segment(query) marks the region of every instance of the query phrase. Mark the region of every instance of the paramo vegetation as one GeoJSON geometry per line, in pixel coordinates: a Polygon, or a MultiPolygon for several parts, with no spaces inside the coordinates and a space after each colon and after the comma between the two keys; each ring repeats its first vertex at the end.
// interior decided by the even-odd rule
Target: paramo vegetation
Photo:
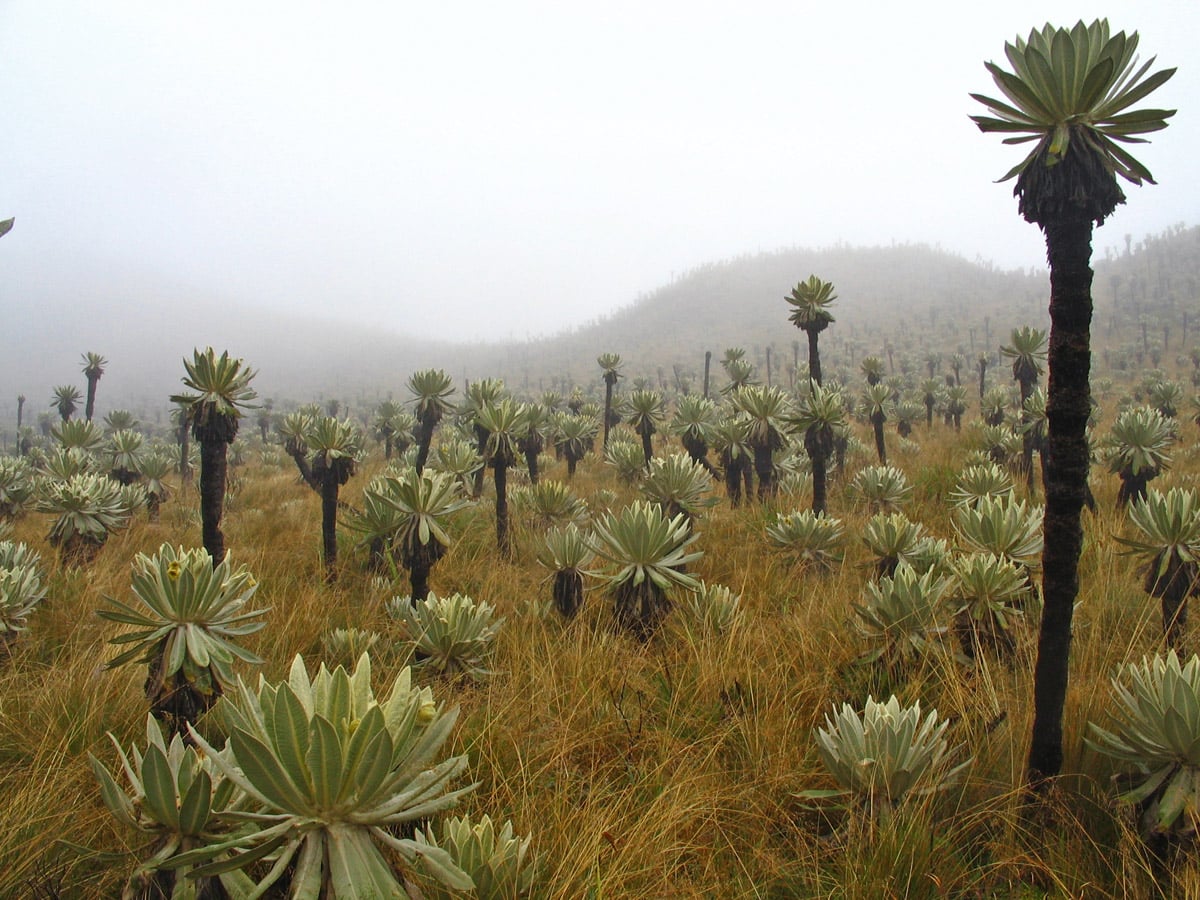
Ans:
{"type": "Polygon", "coordinates": [[[197,347],[162,426],[104,406],[103,372],[123,361],[84,353],[85,395],[68,383],[45,391],[58,420],[27,427],[21,396],[13,452],[0,458],[0,897],[456,897],[1165,896],[1199,891],[1200,667],[1187,609],[1200,588],[1200,363],[1197,232],[1180,229],[1130,248],[1099,291],[1101,325],[1091,334],[1090,232],[1121,200],[1115,177],[1149,182],[1150,174],[1119,145],[1164,124],[1171,111],[1131,109],[1170,75],[1132,63],[1136,40],[1096,25],[1038,32],[1005,48],[1011,69],[988,65],[1004,100],[986,97],[978,125],[1034,144],[1014,175],[1023,213],[1045,231],[1052,265],[1051,322],[968,312],[951,320],[838,336],[840,309],[855,302],[821,273],[797,272],[778,286],[774,347],[699,347],[670,370],[620,347],[594,347],[590,377],[458,380],[438,367],[407,373],[360,402],[258,396],[253,362],[197,347]],[[1080,303],[1096,359],[1062,397],[1063,314],[1078,327],[1080,303]]]}

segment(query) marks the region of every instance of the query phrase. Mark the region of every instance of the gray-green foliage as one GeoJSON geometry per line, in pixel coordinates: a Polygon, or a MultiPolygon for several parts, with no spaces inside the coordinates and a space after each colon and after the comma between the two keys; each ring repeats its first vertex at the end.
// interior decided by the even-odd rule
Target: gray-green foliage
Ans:
{"type": "Polygon", "coordinates": [[[902,470],[891,466],[879,465],[864,468],[856,474],[850,486],[851,493],[867,505],[868,509],[873,512],[893,512],[912,498],[912,488],[902,470]]]}
{"type": "Polygon", "coordinates": [[[38,511],[48,513],[56,517],[48,536],[50,544],[58,548],[64,560],[68,562],[86,562],[96,550],[105,543],[110,533],[123,527],[129,520],[128,504],[119,484],[109,478],[92,474],[77,474],[65,480],[51,480],[45,484],[42,496],[37,504],[38,511]]]}
{"type": "Polygon", "coordinates": [[[1089,722],[1088,744],[1105,755],[1133,766],[1136,771],[1122,779],[1121,801],[1139,805],[1143,833],[1195,836],[1197,811],[1200,807],[1200,659],[1194,655],[1183,665],[1172,649],[1167,655],[1143,659],[1141,663],[1131,663],[1113,681],[1115,708],[1111,711],[1107,728],[1089,722]]]}
{"type": "Polygon", "coordinates": [[[1001,496],[987,496],[980,498],[974,506],[961,506],[954,510],[953,526],[963,549],[970,552],[997,554],[1014,563],[1031,568],[1039,564],[1043,546],[1042,527],[1044,508],[1001,496]]]}
{"type": "Polygon", "coordinates": [[[696,590],[685,594],[680,606],[685,622],[685,627],[693,628],[701,634],[723,634],[729,632],[738,621],[741,615],[741,597],[728,587],[720,584],[710,584],[700,579],[696,590]]]}
{"type": "Polygon", "coordinates": [[[108,439],[109,445],[108,449],[109,467],[116,478],[124,483],[140,476],[144,458],[143,454],[144,438],[139,432],[128,430],[119,430],[109,434],[108,439]]]}
{"type": "Polygon", "coordinates": [[[841,520],[807,510],[780,515],[766,526],[766,535],[774,546],[792,555],[803,564],[827,570],[841,563],[844,555],[843,546],[844,529],[841,520]]]}
{"type": "Polygon", "coordinates": [[[924,534],[924,525],[912,522],[901,512],[894,513],[877,513],[868,520],[863,529],[863,541],[876,559],[875,565],[878,572],[889,574],[915,550],[924,534]]]}
{"type": "Polygon", "coordinates": [[[394,853],[411,866],[419,859],[434,879],[458,890],[470,890],[474,883],[444,850],[396,834],[396,827],[427,818],[456,804],[474,785],[450,789],[467,764],[466,756],[444,756],[442,750],[457,717],[457,709],[445,712],[436,705],[430,689],[413,687],[409,668],[401,669],[387,697],[377,699],[372,689],[370,657],[362,655],[352,675],[340,666],[330,672],[323,664],[311,681],[301,657],[295,657],[287,680],[275,685],[261,679],[257,692],[240,683],[233,701],[222,706],[229,736],[223,753],[193,731],[193,739],[222,774],[246,794],[246,811],[227,814],[241,826],[229,839],[187,853],[176,860],[196,867],[196,874],[210,875],[245,867],[267,856],[272,864],[255,886],[260,895],[290,871],[290,896],[349,900],[353,898],[405,896],[389,855],[394,853]]]}
{"type": "Polygon", "coordinates": [[[556,480],[543,479],[536,483],[512,491],[511,496],[513,504],[522,516],[538,528],[545,528],[573,523],[584,526],[590,518],[587,503],[575,494],[568,485],[556,480]]]}
{"type": "Polygon", "coordinates": [[[884,815],[907,798],[944,790],[953,784],[970,764],[971,758],[956,763],[963,745],[951,747],[945,735],[949,722],[939,718],[936,708],[923,715],[919,701],[905,708],[893,694],[884,704],[869,697],[861,714],[848,704],[826,715],[825,724],[814,731],[818,753],[844,793],[869,815],[884,815]]]}
{"type": "Polygon", "coordinates": [[[322,643],[326,659],[333,664],[352,665],[364,653],[370,653],[378,643],[381,637],[378,632],[352,627],[336,628],[323,635],[322,643]]]}
{"type": "Polygon", "coordinates": [[[46,593],[39,564],[41,558],[23,543],[0,540],[0,646],[6,645],[27,629],[28,618],[44,600],[46,593]]]}
{"type": "Polygon", "coordinates": [[[1190,566],[1193,573],[1200,564],[1200,502],[1195,491],[1172,488],[1165,493],[1150,489],[1145,498],[1130,505],[1128,512],[1129,521],[1138,529],[1139,537],[1117,539],[1130,548],[1129,552],[1141,556],[1147,563],[1147,583],[1156,582],[1167,574],[1173,567],[1190,566]]]}
{"type": "Polygon", "coordinates": [[[461,485],[454,477],[438,472],[410,469],[397,476],[387,475],[374,479],[364,492],[362,515],[353,515],[346,520],[349,527],[362,534],[364,545],[380,540],[387,548],[395,550],[406,568],[424,555],[439,558],[452,541],[447,529],[451,515],[471,504],[461,494],[461,485]]]}
{"type": "Polygon", "coordinates": [[[104,435],[102,429],[90,420],[79,419],[62,422],[52,428],[52,435],[64,449],[78,448],[91,453],[99,450],[104,445],[104,435]]]}
{"type": "Polygon", "coordinates": [[[1161,598],[1164,630],[1169,646],[1176,646],[1180,640],[1187,617],[1188,598],[1200,592],[1200,504],[1194,491],[1173,488],[1164,494],[1153,490],[1129,505],[1128,518],[1139,531],[1138,537],[1117,539],[1130,548],[1127,552],[1139,556],[1144,562],[1144,589],[1152,597],[1161,598]]]}
{"type": "Polygon", "coordinates": [[[537,563],[550,571],[553,582],[552,595],[556,607],[563,616],[569,618],[575,615],[584,600],[584,576],[592,574],[586,570],[595,557],[588,534],[572,522],[561,528],[553,528],[546,533],[543,544],[537,555],[537,563]]]}
{"type": "Polygon", "coordinates": [[[263,628],[266,609],[248,610],[247,606],[258,585],[246,566],[233,566],[228,556],[214,568],[210,554],[202,548],[187,549],[164,543],[153,557],[141,553],[134,559],[131,586],[138,604],[129,604],[110,597],[98,613],[102,618],[131,627],[109,641],[118,646],[131,645],[108,662],[109,669],[130,662],[146,663],[150,670],[146,691],[153,703],[166,702],[183,687],[195,692],[205,708],[234,683],[234,660],[257,665],[263,661],[239,643],[239,639],[263,628]]]}
{"type": "Polygon", "coordinates": [[[712,401],[697,394],[690,394],[679,398],[675,414],[670,423],[670,431],[683,439],[685,446],[691,441],[706,445],[712,443],[713,431],[717,417],[716,406],[712,401]]]}
{"type": "Polygon", "coordinates": [[[389,614],[399,623],[406,638],[415,647],[417,660],[413,667],[439,674],[462,674],[474,679],[482,679],[491,675],[490,662],[495,639],[505,619],[496,617],[494,607],[485,601],[477,602],[467,595],[457,593],[442,598],[431,592],[425,600],[414,601],[409,597],[395,597],[387,606],[389,614]]]}
{"type": "Polygon", "coordinates": [[[450,437],[439,444],[434,455],[434,463],[438,471],[455,476],[464,488],[484,464],[484,460],[473,443],[458,437],[450,437]]]}
{"type": "Polygon", "coordinates": [[[363,453],[363,434],[357,424],[350,420],[339,420],[331,416],[318,416],[308,420],[303,441],[310,452],[314,474],[330,469],[351,472],[363,453]]]}
{"type": "Polygon", "coordinates": [[[880,661],[896,673],[937,647],[940,637],[945,631],[938,620],[943,598],[949,585],[949,579],[932,570],[919,574],[909,564],[901,563],[891,577],[882,577],[866,584],[862,603],[854,605],[859,631],[871,645],[862,658],[869,662],[880,661]]]}
{"type": "Polygon", "coordinates": [[[619,623],[644,640],[655,631],[670,610],[669,591],[674,587],[695,591],[698,581],[684,571],[687,565],[701,558],[704,553],[689,549],[697,538],[682,515],[667,517],[658,505],[639,500],[618,512],[604,514],[593,525],[592,549],[611,566],[598,576],[610,584],[614,594],[616,616],[619,623]]]}
{"type": "Polygon", "coordinates": [[[188,392],[171,396],[171,402],[185,406],[190,423],[199,439],[209,427],[220,431],[228,444],[238,430],[219,423],[221,419],[235,423],[258,395],[249,385],[257,373],[240,359],[232,358],[226,350],[218,357],[211,346],[202,351],[194,348],[192,360],[184,359],[185,375],[182,380],[188,392]]]}
{"type": "Polygon", "coordinates": [[[998,497],[1007,498],[1012,494],[1014,485],[1011,475],[998,464],[989,462],[966,466],[960,474],[955,487],[948,497],[955,507],[973,507],[984,497],[998,497]]]}
{"type": "Polygon", "coordinates": [[[620,437],[612,437],[604,451],[604,460],[607,465],[611,466],[620,480],[627,485],[637,484],[646,474],[647,466],[644,452],[641,445],[620,437]]]}
{"type": "Polygon", "coordinates": [[[639,486],[639,490],[644,498],[659,505],[667,517],[682,514],[690,521],[718,502],[718,498],[711,496],[712,478],[700,463],[694,462],[687,453],[676,453],[669,456],[652,459],[646,476],[639,486]]]}
{"type": "MultiPolygon", "coordinates": [[[[142,860],[125,885],[122,900],[155,895],[149,892],[164,889],[164,879],[172,889],[171,900],[198,900],[212,890],[206,879],[191,878],[192,865],[176,865],[177,855],[224,839],[229,826],[220,817],[233,811],[237,801],[237,788],[232,781],[225,779],[210,757],[185,744],[177,733],[168,744],[155,717],[147,715],[145,752],[133,745],[127,753],[111,732],[109,736],[120,760],[114,774],[89,752],[89,762],[100,787],[102,801],[121,825],[139,830],[150,838],[149,856],[142,860]],[[122,773],[129,785],[128,792],[118,784],[122,773]]],[[[242,896],[253,885],[243,872],[230,872],[219,877],[232,896],[242,896]]]]}
{"type": "MultiPolygon", "coordinates": [[[[535,866],[529,850],[532,838],[516,836],[511,821],[497,829],[489,816],[485,815],[475,823],[469,816],[447,818],[442,823],[440,840],[432,824],[426,826],[425,830],[416,832],[415,841],[446,851],[455,864],[472,878],[475,886],[470,896],[483,900],[510,900],[529,895],[534,886],[535,866]]],[[[463,895],[437,882],[435,873],[435,881],[422,892],[432,900],[452,900],[463,895]]]]}
{"type": "Polygon", "coordinates": [[[18,457],[0,456],[0,521],[12,520],[22,516],[33,500],[35,489],[34,472],[27,461],[18,457]]]}
{"type": "MultiPolygon", "coordinates": [[[[1144,142],[1138,135],[1160,130],[1175,111],[1158,109],[1128,109],[1174,75],[1174,67],[1147,75],[1154,60],[1141,65],[1137,56],[1138,34],[1111,33],[1107,19],[1098,19],[1088,26],[1081,21],[1069,29],[1048,25],[1004,46],[1012,73],[991,62],[984,64],[1006,99],[998,100],[982,94],[970,94],[991,114],[970,116],[982,131],[1006,134],[1005,142],[1020,143],[1036,142],[1026,157],[1006,174],[1002,181],[1019,175],[1018,188],[1027,178],[1064,160],[1070,152],[1089,158],[1089,162],[1136,184],[1154,181],[1146,167],[1123,148],[1130,142],[1144,142]]],[[[1034,222],[1037,214],[1023,209],[1034,222]]]]}
{"type": "Polygon", "coordinates": [[[1169,450],[1176,439],[1178,426],[1176,420],[1168,418],[1152,407],[1140,406],[1127,409],[1118,415],[1108,436],[1100,444],[1100,455],[1110,471],[1120,476],[1122,483],[1118,497],[1122,503],[1144,496],[1145,485],[1170,466],[1171,459],[1169,450]]]}
{"type": "Polygon", "coordinates": [[[964,653],[974,659],[980,649],[993,648],[1004,654],[1010,654],[1016,646],[1012,626],[1024,616],[1021,606],[1027,596],[1028,580],[1025,571],[1007,558],[991,553],[965,553],[951,563],[951,583],[948,596],[964,653]]]}

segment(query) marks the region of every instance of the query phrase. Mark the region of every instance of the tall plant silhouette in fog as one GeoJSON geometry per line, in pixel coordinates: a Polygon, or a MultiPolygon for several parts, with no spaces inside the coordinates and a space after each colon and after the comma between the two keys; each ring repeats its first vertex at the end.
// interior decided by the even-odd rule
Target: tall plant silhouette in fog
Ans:
{"type": "Polygon", "coordinates": [[[82,370],[87,382],[87,391],[85,407],[85,418],[90,422],[93,417],[98,383],[103,374],[108,361],[102,355],[92,352],[84,353],[82,370]]]}
{"type": "Polygon", "coordinates": [[[809,378],[819,386],[823,383],[819,351],[819,334],[835,320],[828,308],[837,297],[833,290],[832,283],[823,281],[814,274],[805,281],[798,283],[786,299],[793,308],[788,317],[791,322],[806,333],[808,341],[809,359],[809,378]]]}
{"type": "Polygon", "coordinates": [[[225,559],[224,536],[220,528],[226,487],[227,449],[236,436],[243,412],[258,395],[249,385],[256,373],[240,359],[232,359],[226,351],[218,357],[210,346],[204,351],[194,350],[192,361],[184,360],[186,374],[182,380],[189,392],[171,396],[171,401],[182,406],[193,436],[201,447],[200,501],[204,546],[216,566],[225,559]]]}
{"type": "Polygon", "coordinates": [[[451,377],[441,370],[428,369],[416,372],[408,379],[408,386],[415,399],[415,413],[417,420],[417,435],[418,451],[416,466],[417,472],[422,472],[427,461],[434,429],[447,411],[453,408],[448,399],[454,390],[451,377]]]}
{"type": "Polygon", "coordinates": [[[307,437],[307,443],[312,455],[311,469],[320,487],[322,502],[322,545],[327,581],[336,579],[337,547],[336,521],[340,489],[354,473],[363,447],[362,433],[351,420],[340,421],[333,417],[319,417],[311,422],[307,437]]]}
{"type": "Polygon", "coordinates": [[[614,389],[620,377],[621,358],[618,354],[610,353],[603,353],[596,360],[602,371],[602,375],[605,385],[605,400],[603,430],[603,447],[607,449],[610,430],[613,423],[612,418],[612,402],[614,389]]]}
{"type": "MultiPolygon", "coordinates": [[[[1001,356],[1012,359],[1013,378],[1018,382],[1022,408],[1022,426],[1027,422],[1024,406],[1035,390],[1039,377],[1043,374],[1046,355],[1046,332],[1026,325],[1012,331],[1010,344],[1000,347],[1001,356]]],[[[1034,436],[1031,430],[1023,430],[1023,443],[1020,470],[1026,474],[1028,487],[1033,488],[1032,465],[1032,455],[1034,447],[1034,436]]]]}

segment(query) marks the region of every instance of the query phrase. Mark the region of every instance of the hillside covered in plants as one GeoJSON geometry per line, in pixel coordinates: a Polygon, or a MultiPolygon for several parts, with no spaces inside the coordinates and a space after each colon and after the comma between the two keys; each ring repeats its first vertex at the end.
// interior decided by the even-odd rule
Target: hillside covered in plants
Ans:
{"type": "MultiPolygon", "coordinates": [[[[1091,489],[1067,710],[1064,772],[1034,818],[1020,789],[1030,727],[1032,662],[1039,619],[1045,330],[1033,299],[1026,320],[998,294],[970,319],[927,303],[902,329],[857,320],[838,283],[819,342],[825,387],[809,387],[807,342],[766,371],[767,340],[716,348],[706,398],[699,370],[676,372],[597,343],[578,379],[526,388],[523,377],[461,380],[435,367],[381,383],[376,400],[259,396],[255,362],[196,350],[170,390],[176,403],[154,420],[103,404],[106,370],[121,361],[88,352],[81,360],[92,394],[63,385],[49,429],[23,425],[15,451],[1,459],[4,666],[0,669],[0,896],[154,896],[178,883],[233,897],[372,876],[380,888],[440,897],[474,882],[478,896],[1155,896],[1200,885],[1191,846],[1196,764],[1171,753],[1200,719],[1200,670],[1160,652],[1193,644],[1185,615],[1200,556],[1197,443],[1200,354],[1194,328],[1195,230],[1147,241],[1099,268],[1091,489]],[[220,485],[211,480],[217,446],[225,464],[220,485]]],[[[780,349],[802,338],[782,293],[769,313],[780,349]]],[[[713,297],[736,264],[692,275],[713,297]]],[[[689,279],[613,319],[666,305],[689,279]]]]}
{"type": "MultiPolygon", "coordinates": [[[[593,357],[604,351],[621,353],[633,375],[676,383],[676,372],[694,390],[702,380],[705,351],[719,356],[727,346],[743,347],[763,372],[769,347],[777,382],[804,356],[802,336],[778,314],[784,297],[797,281],[816,271],[839,286],[838,326],[829,333],[828,350],[852,368],[863,355],[884,355],[887,345],[915,357],[928,348],[971,355],[995,351],[1009,329],[1023,323],[1045,326],[1047,291],[1045,271],[1003,271],[922,245],[870,248],[789,249],[712,263],[692,271],[583,327],[526,342],[467,345],[419,341],[342,321],[280,320],[210,298],[188,297],[171,285],[120,275],[110,284],[79,286],[91,312],[82,320],[51,298],[20,304],[23,311],[3,333],[0,378],[16,392],[0,399],[0,436],[11,442],[17,392],[42,413],[53,386],[71,378],[80,349],[93,342],[87,321],[106,321],[108,370],[100,408],[131,408],[144,420],[162,423],[162,398],[173,390],[180,361],[195,346],[220,345],[258,365],[262,396],[296,401],[333,399],[363,407],[394,393],[407,374],[428,367],[442,367],[458,380],[501,376],[509,386],[532,395],[544,389],[593,385],[593,357]],[[35,336],[39,353],[28,352],[35,336]],[[154,339],[140,337],[149,327],[154,339]]],[[[1184,338],[1184,313],[1196,307],[1200,228],[1179,226],[1165,233],[1129,239],[1128,249],[1095,261],[1096,345],[1112,346],[1118,324],[1152,328],[1161,343],[1163,324],[1171,344],[1184,338]]]]}

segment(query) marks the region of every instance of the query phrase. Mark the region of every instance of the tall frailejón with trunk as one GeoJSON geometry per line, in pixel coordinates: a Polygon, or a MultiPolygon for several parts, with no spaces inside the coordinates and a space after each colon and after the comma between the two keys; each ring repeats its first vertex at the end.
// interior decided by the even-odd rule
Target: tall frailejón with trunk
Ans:
{"type": "Polygon", "coordinates": [[[1044,473],[1046,500],[1044,524],[1043,579],[1044,604],[1035,674],[1033,727],[1027,775],[1035,785],[1059,773],[1063,758],[1062,742],[1073,607],[1078,591],[1078,562],[1082,545],[1081,511],[1087,491],[1089,457],[1085,428],[1090,409],[1091,240],[1093,225],[1100,225],[1125,199],[1117,176],[1137,185],[1153,181],[1149,171],[1122,146],[1145,141],[1139,135],[1163,129],[1174,110],[1131,108],[1175,74],[1171,68],[1149,74],[1154,58],[1141,65],[1136,55],[1138,34],[1111,33],[1106,20],[1064,29],[1047,26],[1004,46],[1011,72],[992,62],[985,64],[1005,100],[972,94],[989,112],[971,117],[982,131],[1004,133],[1006,143],[1034,143],[1032,151],[1001,180],[1016,178],[1015,194],[1021,215],[1044,232],[1051,280],[1047,407],[1048,426],[1044,473]]]}
{"type": "Polygon", "coordinates": [[[220,528],[226,487],[226,450],[238,432],[240,418],[258,394],[248,385],[256,373],[240,359],[232,359],[226,351],[218,357],[210,346],[204,351],[195,350],[192,361],[184,360],[186,373],[182,381],[189,392],[171,396],[171,402],[180,404],[193,435],[201,449],[200,495],[203,543],[216,567],[225,557],[224,536],[220,528]]]}

